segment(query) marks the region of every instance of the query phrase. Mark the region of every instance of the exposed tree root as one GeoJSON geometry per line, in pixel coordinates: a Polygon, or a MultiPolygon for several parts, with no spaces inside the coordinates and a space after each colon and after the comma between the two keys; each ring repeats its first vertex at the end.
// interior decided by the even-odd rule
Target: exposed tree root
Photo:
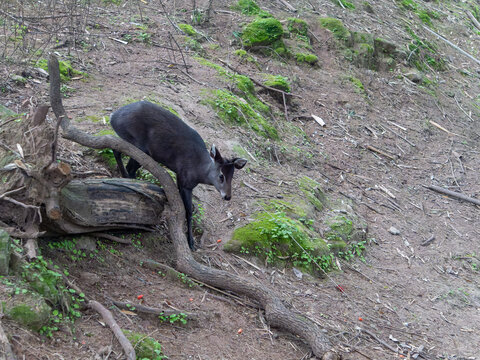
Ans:
{"type": "Polygon", "coordinates": [[[128,360],[136,360],[135,350],[130,342],[123,333],[121,329],[116,322],[113,317],[110,311],[103,306],[103,305],[98,302],[94,300],[90,300],[87,305],[92,309],[98,312],[102,317],[108,326],[109,326],[124,350],[125,353],[128,360]]]}
{"type": "Polygon", "coordinates": [[[52,109],[59,120],[60,119],[64,137],[85,146],[97,149],[111,148],[129,156],[133,158],[158,179],[164,188],[168,203],[167,209],[164,213],[169,226],[170,237],[174,244],[177,258],[177,270],[210,285],[235,292],[235,293],[247,296],[257,301],[265,311],[265,316],[270,325],[285,330],[301,337],[307,342],[316,356],[325,359],[340,359],[338,355],[328,350],[331,346],[322,329],[309,319],[302,315],[287,308],[277,294],[272,290],[243,278],[224,271],[213,269],[198,263],[192,256],[183,229],[185,216],[184,207],[177,189],[173,181],[166,171],[157,164],[154,160],[137,148],[119,138],[111,136],[93,136],[81,131],[70,125],[70,121],[67,117],[63,107],[60,92],[60,81],[58,60],[52,55],[49,60],[50,86],[50,97],[52,109]]]}

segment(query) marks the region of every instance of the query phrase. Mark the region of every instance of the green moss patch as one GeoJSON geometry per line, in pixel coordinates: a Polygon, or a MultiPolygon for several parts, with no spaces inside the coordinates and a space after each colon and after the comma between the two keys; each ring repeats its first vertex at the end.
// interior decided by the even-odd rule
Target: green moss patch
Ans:
{"type": "Polygon", "coordinates": [[[366,223],[355,214],[348,199],[343,199],[337,202],[328,201],[318,182],[308,177],[300,177],[297,182],[303,196],[295,194],[287,196],[283,199],[274,199],[267,202],[257,202],[262,210],[255,213],[251,222],[235,230],[230,241],[225,244],[224,249],[254,256],[267,263],[282,267],[294,266],[315,274],[321,274],[323,270],[328,271],[335,268],[335,256],[350,259],[354,256],[360,256],[365,247],[366,237],[366,223]]]}
{"type": "Polygon", "coordinates": [[[40,295],[32,292],[26,292],[15,295],[6,301],[2,301],[2,306],[4,314],[9,318],[30,329],[36,331],[38,331],[50,321],[51,308],[40,295]]]}
{"type": "Polygon", "coordinates": [[[283,76],[279,75],[264,74],[264,85],[289,93],[291,92],[290,81],[289,83],[288,78],[283,76]]]}
{"type": "Polygon", "coordinates": [[[324,207],[328,205],[327,198],[322,189],[320,184],[316,181],[306,176],[305,176],[297,180],[297,183],[300,189],[304,194],[306,198],[318,211],[323,211],[324,207]]]}
{"type": "Polygon", "coordinates": [[[256,15],[260,13],[260,8],[256,2],[252,0],[240,0],[235,4],[237,5],[232,6],[232,9],[239,11],[243,14],[248,15],[256,15]]]}
{"type": "Polygon", "coordinates": [[[183,23],[179,23],[178,26],[186,35],[195,37],[196,36],[198,35],[197,31],[191,25],[183,23]]]}
{"type": "MultiPolygon", "coordinates": [[[[283,33],[283,28],[281,22],[274,18],[257,18],[246,26],[242,34],[242,39],[244,46],[251,48],[261,46],[270,46],[274,45],[277,41],[281,40],[283,33]]],[[[278,48],[281,46],[276,46],[273,48],[278,48]]]]}
{"type": "Polygon", "coordinates": [[[308,39],[308,25],[306,21],[298,18],[288,18],[287,21],[287,28],[290,33],[295,35],[299,35],[303,37],[307,37],[308,39]]]}
{"type": "Polygon", "coordinates": [[[320,18],[319,20],[320,24],[323,28],[327,29],[332,32],[335,37],[339,40],[345,41],[349,40],[350,36],[350,33],[339,19],[326,17],[328,18],[320,18]]]}
{"type": "MultiPolygon", "coordinates": [[[[66,61],[59,61],[59,63],[60,77],[62,82],[66,82],[70,81],[72,77],[79,76],[86,76],[86,74],[85,73],[75,69],[73,67],[69,61],[65,60],[66,61]]],[[[36,62],[35,66],[39,67],[48,72],[48,60],[46,59],[41,59],[36,62]]]]}
{"type": "Polygon", "coordinates": [[[315,233],[300,221],[289,217],[284,212],[259,212],[256,216],[254,221],[242,227],[235,230],[231,241],[225,245],[225,250],[230,251],[237,251],[254,255],[264,260],[268,263],[283,266],[289,265],[299,267],[310,272],[315,272],[316,270],[310,259],[305,255],[304,248],[314,260],[329,256],[329,250],[325,241],[315,237],[315,233]]]}
{"type": "Polygon", "coordinates": [[[151,337],[145,334],[135,332],[127,330],[123,330],[125,335],[132,344],[135,349],[137,359],[159,360],[166,359],[168,357],[162,354],[162,349],[161,344],[151,337]]]}
{"type": "Polygon", "coordinates": [[[227,123],[234,125],[241,125],[247,127],[262,136],[274,139],[278,139],[279,137],[277,131],[273,125],[269,124],[267,120],[255,110],[242,98],[228,91],[222,90],[214,90],[209,92],[209,96],[204,100],[208,104],[216,111],[218,116],[227,123]]]}
{"type": "Polygon", "coordinates": [[[317,65],[319,60],[317,56],[313,54],[307,53],[296,53],[295,56],[296,62],[300,64],[305,63],[310,65],[313,66],[317,65]]]}

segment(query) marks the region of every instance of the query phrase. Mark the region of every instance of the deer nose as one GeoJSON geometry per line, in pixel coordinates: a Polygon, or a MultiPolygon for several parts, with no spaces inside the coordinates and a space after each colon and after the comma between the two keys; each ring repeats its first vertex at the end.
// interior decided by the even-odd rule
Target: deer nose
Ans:
{"type": "Polygon", "coordinates": [[[224,200],[230,201],[231,197],[232,196],[226,195],[224,196],[224,200]]]}

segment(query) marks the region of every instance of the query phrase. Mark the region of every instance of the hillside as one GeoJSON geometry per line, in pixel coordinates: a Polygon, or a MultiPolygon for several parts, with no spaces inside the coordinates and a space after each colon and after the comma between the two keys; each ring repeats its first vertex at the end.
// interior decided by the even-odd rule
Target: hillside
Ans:
{"type": "MultiPolygon", "coordinates": [[[[334,349],[346,359],[475,359],[480,357],[480,215],[478,205],[431,190],[432,185],[477,199],[480,192],[480,81],[480,2],[472,1],[373,0],[269,1],[183,1],[59,0],[46,3],[9,1],[0,5],[2,77],[0,81],[0,110],[12,112],[0,117],[1,167],[9,163],[17,142],[29,142],[29,134],[12,133],[12,113],[30,117],[36,105],[49,102],[46,60],[51,52],[73,69],[65,70],[61,90],[66,111],[75,126],[94,135],[114,134],[109,123],[110,112],[140,99],[155,102],[173,112],[198,131],[209,147],[214,143],[223,155],[247,158],[246,168],[234,172],[232,201],[223,201],[213,187],[201,185],[194,190],[197,262],[247,278],[280,294],[289,308],[302,313],[324,329],[334,349]]],[[[42,257],[69,271],[69,278],[90,296],[108,307],[115,300],[196,314],[191,322],[143,316],[110,307],[119,326],[161,344],[161,353],[171,359],[311,359],[311,349],[300,338],[268,326],[263,314],[248,299],[231,297],[206,287],[193,286],[186,276],[179,279],[145,266],[148,259],[174,267],[176,258],[162,218],[155,233],[123,233],[135,246],[99,241],[91,236],[64,237],[53,246],[50,238],[39,239],[42,257]]],[[[61,358],[88,359],[123,358],[121,348],[99,316],[90,309],[79,314],[73,324],[59,316],[59,308],[53,316],[57,322],[44,327],[41,335],[6,317],[1,322],[18,358],[33,359],[61,358]]],[[[92,150],[60,137],[57,157],[71,166],[74,177],[120,177],[110,150],[92,150]]],[[[2,278],[3,301],[15,291],[13,276],[2,278]]],[[[46,120],[54,127],[54,115],[50,112],[46,120]]],[[[144,180],[154,180],[147,172],[141,172],[144,180]]],[[[160,360],[160,354],[143,357],[160,360]]],[[[34,156],[26,153],[25,163],[34,156]]]]}

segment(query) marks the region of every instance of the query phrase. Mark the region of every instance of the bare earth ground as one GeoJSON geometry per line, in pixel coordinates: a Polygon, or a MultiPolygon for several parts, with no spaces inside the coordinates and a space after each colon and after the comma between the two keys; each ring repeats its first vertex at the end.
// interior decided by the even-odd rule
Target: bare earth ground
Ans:
{"type": "MultiPolygon", "coordinates": [[[[214,190],[201,186],[194,191],[205,212],[203,246],[194,256],[201,261],[276,288],[291,304],[326,328],[336,348],[345,351],[344,359],[399,359],[392,349],[417,351],[420,346],[425,359],[480,359],[479,208],[431,191],[422,185],[438,185],[477,198],[479,194],[479,141],[478,112],[472,101],[479,96],[479,66],[440,41],[439,50],[450,63],[446,71],[427,75],[436,82],[435,96],[401,76],[406,71],[401,63],[394,72],[379,73],[354,67],[337,52],[331,34],[315,25],[318,16],[338,16],[351,30],[368,31],[403,45],[408,41],[402,25],[404,14],[390,1],[375,1],[373,15],[361,10],[360,1],[355,12],[348,12],[328,1],[311,2],[317,13],[305,1],[291,1],[299,10],[299,17],[307,19],[316,38],[312,46],[320,59],[321,68],[292,65],[257,56],[263,72],[288,76],[293,82],[292,92],[302,97],[295,98],[288,117],[307,134],[310,145],[285,130],[285,142],[301,149],[299,157],[284,155],[270,161],[268,152],[246,130],[223,125],[208,106],[200,104],[202,90],[226,87],[214,70],[200,65],[185,52],[189,75],[167,62],[182,62],[178,52],[174,61],[168,49],[136,43],[124,45],[110,39],[120,37],[136,8],[109,7],[107,11],[92,11],[92,20],[102,24],[105,36],[88,40],[97,47],[73,53],[91,77],[67,84],[76,90],[64,102],[68,115],[76,119],[92,115],[104,117],[130,99],[153,98],[173,108],[210,143],[214,143],[224,152],[233,154],[233,146],[239,144],[257,156],[249,159],[249,171],[235,173],[233,201],[223,202],[214,190]],[[354,200],[358,211],[368,222],[370,243],[362,261],[342,262],[342,271],[332,272],[325,279],[296,278],[291,269],[256,268],[212,245],[229,238],[234,228],[248,222],[259,198],[271,198],[299,191],[292,186],[299,175],[306,175],[324,184],[326,193],[335,199],[342,193],[354,200]],[[325,120],[326,128],[296,116],[314,113],[325,120]],[[367,93],[358,92],[347,78],[350,74],[361,80],[367,93]],[[366,149],[369,144],[394,156],[394,161],[366,149]],[[430,119],[442,125],[450,134],[428,123],[430,119]],[[435,239],[426,247],[420,244],[434,235],[435,239]],[[388,231],[393,226],[401,232],[394,236],[388,231]],[[110,22],[114,14],[125,21],[110,22]],[[459,70],[467,70],[470,76],[462,76],[459,70]],[[241,185],[246,182],[260,191],[241,185]],[[308,150],[314,155],[301,157],[308,150]]],[[[246,307],[207,289],[196,290],[141,267],[141,261],[149,258],[173,265],[171,245],[163,235],[154,240],[145,235],[144,247],[108,246],[100,252],[104,260],[71,262],[66,254],[45,249],[45,255],[68,267],[72,278],[91,296],[106,304],[108,298],[138,303],[137,295],[144,294],[144,305],[179,309],[204,315],[201,321],[181,325],[160,323],[154,319],[113,312],[121,327],[146,333],[159,341],[169,359],[309,359],[309,348],[293,336],[267,329],[258,310],[246,307]]],[[[22,329],[10,321],[3,322],[20,359],[91,359],[107,357],[98,352],[105,346],[114,346],[110,358],[123,358],[118,344],[96,313],[87,312],[76,322],[74,334],[66,326],[50,340],[22,329]]],[[[259,70],[232,58],[231,35],[246,18],[229,10],[230,1],[214,1],[214,9],[227,11],[213,13],[209,24],[199,28],[221,47],[208,50],[213,62],[222,58],[255,78],[259,70]]],[[[453,4],[423,3],[441,12],[443,21],[437,29],[464,50],[477,52],[480,37],[455,16],[462,12],[453,4]]],[[[88,150],[63,140],[61,156],[74,160],[74,171],[96,170],[108,175],[110,171],[88,150]]],[[[19,112],[23,101],[32,96],[39,102],[48,98],[46,81],[2,95],[1,101],[19,112]]],[[[168,47],[168,32],[176,32],[154,2],[144,9],[153,24],[151,39],[168,47]]],[[[179,1],[166,6],[178,22],[188,22],[192,3],[179,1]]],[[[259,1],[260,6],[281,19],[292,15],[278,2],[259,1]]],[[[75,124],[93,133],[110,127],[100,122],[83,121],[75,124]]],[[[262,94],[272,105],[276,101],[262,94]]],[[[280,114],[284,105],[277,104],[280,114]]]]}

